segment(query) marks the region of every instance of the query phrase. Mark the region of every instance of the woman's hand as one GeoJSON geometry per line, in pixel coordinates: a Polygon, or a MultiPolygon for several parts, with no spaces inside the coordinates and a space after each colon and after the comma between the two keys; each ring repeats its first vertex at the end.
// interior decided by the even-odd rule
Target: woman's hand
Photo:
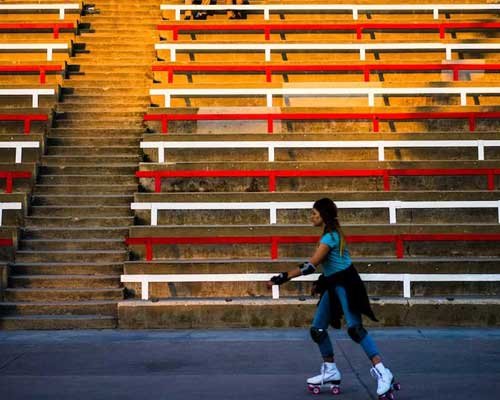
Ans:
{"type": "Polygon", "coordinates": [[[286,272],[282,272],[278,275],[276,275],[271,278],[270,281],[267,282],[267,288],[270,289],[271,289],[273,285],[280,285],[288,281],[289,279],[288,273],[286,272]]]}

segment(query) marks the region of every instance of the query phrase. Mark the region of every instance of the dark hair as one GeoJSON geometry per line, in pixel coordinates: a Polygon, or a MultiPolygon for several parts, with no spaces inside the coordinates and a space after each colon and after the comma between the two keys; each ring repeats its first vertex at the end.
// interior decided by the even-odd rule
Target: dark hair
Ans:
{"type": "Polygon", "coordinates": [[[338,218],[337,207],[335,203],[331,199],[327,198],[323,198],[314,202],[313,208],[318,211],[325,225],[323,234],[335,232],[336,231],[338,233],[340,241],[339,251],[342,257],[345,246],[345,238],[339,223],[338,218]]]}

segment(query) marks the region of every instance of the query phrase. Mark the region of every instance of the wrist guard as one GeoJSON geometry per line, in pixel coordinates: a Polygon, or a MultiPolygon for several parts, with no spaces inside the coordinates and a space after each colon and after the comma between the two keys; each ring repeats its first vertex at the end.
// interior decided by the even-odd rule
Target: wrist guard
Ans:
{"type": "Polygon", "coordinates": [[[289,280],[287,272],[283,272],[278,275],[274,276],[270,279],[275,285],[280,285],[288,281],[289,280]]]}
{"type": "Polygon", "coordinates": [[[311,263],[309,262],[305,262],[300,265],[299,266],[300,270],[302,275],[308,275],[313,273],[316,271],[316,267],[311,263]]]}

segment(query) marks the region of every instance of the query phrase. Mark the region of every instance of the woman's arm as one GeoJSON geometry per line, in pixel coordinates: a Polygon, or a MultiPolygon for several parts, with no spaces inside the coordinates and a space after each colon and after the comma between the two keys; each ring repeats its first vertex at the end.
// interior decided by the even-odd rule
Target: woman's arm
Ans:
{"type": "Polygon", "coordinates": [[[327,255],[330,249],[326,244],[320,243],[320,244],[311,258],[300,266],[293,269],[287,272],[283,272],[277,275],[270,280],[267,284],[268,288],[270,288],[277,283],[279,285],[288,281],[289,280],[302,275],[307,275],[315,272],[316,268],[323,260],[327,255]]]}

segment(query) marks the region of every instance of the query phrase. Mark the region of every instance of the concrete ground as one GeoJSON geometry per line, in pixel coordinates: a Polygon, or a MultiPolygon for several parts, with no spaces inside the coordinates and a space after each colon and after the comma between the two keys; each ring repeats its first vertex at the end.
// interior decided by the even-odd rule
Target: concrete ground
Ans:
{"type": "MultiPolygon", "coordinates": [[[[307,329],[269,330],[234,330],[173,331],[143,331],[107,330],[85,331],[0,331],[0,399],[10,400],[67,399],[116,399],[213,400],[236,399],[240,400],[275,399],[289,400],[334,397],[326,392],[318,397],[306,392],[305,378],[319,372],[320,360],[318,350],[310,340],[307,329]]],[[[401,400],[422,399],[459,400],[500,399],[500,329],[409,329],[373,329],[371,331],[388,365],[403,386],[396,398],[401,400]]],[[[369,372],[369,364],[361,348],[350,340],[344,331],[336,331],[332,333],[338,366],[343,374],[342,393],[337,399],[346,400],[376,399],[374,381],[369,372]]]]}

